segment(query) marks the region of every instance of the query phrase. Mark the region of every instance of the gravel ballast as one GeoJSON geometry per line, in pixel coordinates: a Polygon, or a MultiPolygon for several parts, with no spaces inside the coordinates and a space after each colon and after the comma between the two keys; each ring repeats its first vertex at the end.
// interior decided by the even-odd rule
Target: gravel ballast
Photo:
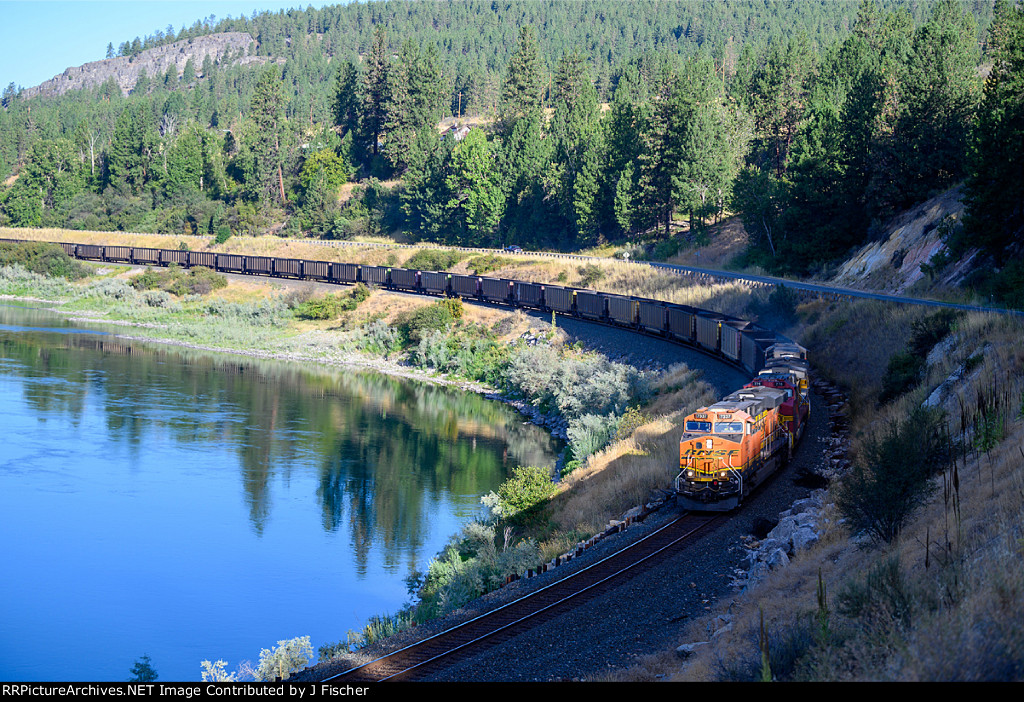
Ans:
{"type": "MultiPolygon", "coordinates": [[[[827,412],[819,397],[812,395],[812,414],[808,429],[792,463],[758,490],[742,507],[663,561],[630,577],[620,585],[592,598],[570,612],[540,624],[526,633],[422,679],[430,681],[522,682],[589,680],[629,666],[640,656],[664,652],[683,643],[683,630],[692,619],[728,606],[728,601],[736,592],[731,585],[736,572],[747,564],[741,538],[754,532],[754,526],[763,519],[773,523],[795,500],[808,497],[810,490],[793,482],[800,469],[818,464],[821,455],[818,442],[828,431],[827,412]]],[[[723,395],[742,386],[748,374],[702,353],[658,338],[639,336],[634,332],[568,318],[557,318],[558,326],[589,348],[603,352],[612,359],[650,370],[682,362],[702,371],[704,379],[723,395]]],[[[485,612],[572,573],[645,534],[681,512],[671,503],[618,535],[603,540],[581,557],[542,576],[518,582],[488,595],[440,621],[429,623],[321,669],[338,673],[485,612]]]]}

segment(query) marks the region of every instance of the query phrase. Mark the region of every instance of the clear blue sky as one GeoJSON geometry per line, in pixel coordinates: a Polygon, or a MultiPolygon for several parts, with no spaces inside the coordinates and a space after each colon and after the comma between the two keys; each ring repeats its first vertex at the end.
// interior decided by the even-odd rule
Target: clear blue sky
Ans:
{"type": "Polygon", "coordinates": [[[213,14],[218,18],[252,16],[254,11],[277,11],[283,9],[344,3],[349,0],[283,0],[277,1],[253,0],[0,0],[0,90],[12,83],[25,88],[37,85],[72,67],[105,58],[107,43],[112,43],[116,51],[122,42],[144,37],[173,24],[175,32],[213,14]]]}

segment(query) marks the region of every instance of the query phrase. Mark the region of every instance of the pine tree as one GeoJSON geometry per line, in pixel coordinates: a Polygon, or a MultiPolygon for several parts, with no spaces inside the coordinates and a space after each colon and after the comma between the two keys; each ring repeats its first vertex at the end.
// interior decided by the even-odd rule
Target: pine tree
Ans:
{"type": "Polygon", "coordinates": [[[157,145],[157,137],[152,121],[151,113],[146,102],[138,101],[129,104],[118,117],[107,154],[107,163],[111,184],[124,187],[137,194],[152,177],[152,161],[157,145]]]}
{"type": "Polygon", "coordinates": [[[457,243],[464,245],[493,245],[497,243],[494,238],[504,205],[499,173],[495,167],[493,151],[482,130],[473,128],[453,149],[446,187],[451,196],[446,206],[451,224],[456,233],[457,243]]]}
{"type": "Polygon", "coordinates": [[[563,216],[578,236],[594,243],[598,231],[597,198],[602,145],[598,128],[597,95],[585,62],[577,51],[560,59],[554,82],[554,111],[550,126],[550,133],[555,145],[554,163],[559,175],[558,196],[563,216]]]}
{"type": "Polygon", "coordinates": [[[356,67],[351,61],[345,61],[340,64],[335,82],[334,105],[334,124],[341,128],[341,134],[351,133],[356,134],[359,130],[359,122],[362,99],[361,92],[362,87],[356,67]]]}
{"type": "Polygon", "coordinates": [[[266,197],[279,202],[286,200],[283,178],[284,155],[281,142],[281,136],[285,123],[284,101],[281,91],[281,75],[277,65],[273,64],[260,73],[253,92],[250,115],[254,128],[250,146],[254,159],[254,182],[247,184],[251,196],[257,200],[266,197]]]}
{"type": "Polygon", "coordinates": [[[944,188],[963,178],[965,171],[968,133],[980,95],[980,85],[976,72],[980,57],[976,41],[976,29],[973,17],[963,9],[957,0],[941,0],[935,5],[931,19],[916,32],[912,53],[907,68],[905,98],[907,107],[897,128],[902,142],[900,179],[905,189],[902,207],[926,198],[931,190],[944,188]]]}
{"type": "Polygon", "coordinates": [[[973,137],[970,158],[970,174],[966,184],[968,211],[965,221],[965,240],[984,249],[995,256],[998,265],[1019,256],[1024,245],[1024,7],[1001,0],[996,3],[994,20],[988,37],[988,52],[993,61],[991,72],[986,80],[979,116],[973,137]]]}
{"type": "Polygon", "coordinates": [[[385,30],[378,26],[374,32],[371,50],[366,59],[366,68],[364,79],[362,125],[364,132],[364,140],[369,143],[370,152],[373,157],[378,157],[380,143],[387,117],[386,110],[388,95],[388,78],[390,63],[385,30]]]}
{"type": "Polygon", "coordinates": [[[542,87],[541,64],[535,29],[528,25],[521,29],[516,49],[509,62],[502,87],[499,106],[498,129],[502,135],[509,135],[519,120],[541,110],[541,97],[542,87]]]}

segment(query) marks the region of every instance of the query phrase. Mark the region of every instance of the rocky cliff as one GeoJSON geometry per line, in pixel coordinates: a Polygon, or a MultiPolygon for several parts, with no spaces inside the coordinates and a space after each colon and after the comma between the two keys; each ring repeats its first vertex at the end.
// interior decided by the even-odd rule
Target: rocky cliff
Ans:
{"type": "Polygon", "coordinates": [[[202,77],[201,70],[206,55],[217,62],[230,52],[233,57],[242,58],[255,43],[250,33],[228,32],[193,38],[146,50],[133,57],[120,57],[87,63],[81,66],[66,69],[63,73],[37,86],[25,89],[23,95],[27,98],[43,95],[62,95],[68,91],[99,86],[112,77],[116,80],[123,94],[127,94],[135,85],[143,69],[152,78],[165,75],[169,66],[174,65],[180,76],[187,62],[191,57],[198,77],[202,77]]]}
{"type": "MultiPolygon", "coordinates": [[[[882,229],[887,233],[884,238],[864,246],[843,264],[832,280],[835,284],[860,289],[900,294],[905,292],[915,283],[925,277],[921,266],[928,263],[934,255],[944,249],[942,226],[951,226],[962,219],[964,211],[962,188],[954,188],[894,218],[882,229]]],[[[955,284],[963,275],[971,270],[974,256],[971,255],[944,272],[943,284],[955,284]]]]}

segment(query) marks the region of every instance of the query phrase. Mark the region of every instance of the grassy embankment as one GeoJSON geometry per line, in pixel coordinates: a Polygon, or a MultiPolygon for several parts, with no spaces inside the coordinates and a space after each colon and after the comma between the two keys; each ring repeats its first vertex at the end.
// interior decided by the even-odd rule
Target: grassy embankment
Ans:
{"type": "Polygon", "coordinates": [[[731,628],[717,612],[690,624],[679,643],[704,641],[719,628],[723,630],[683,662],[673,650],[648,658],[613,679],[691,681],[756,680],[1020,680],[1024,674],[1024,506],[1024,324],[1017,318],[985,314],[950,315],[877,303],[812,303],[804,304],[792,333],[809,346],[818,372],[845,387],[851,399],[851,459],[862,468],[829,487],[828,527],[821,541],[756,587],[735,597],[730,608],[731,628]],[[905,479],[924,458],[927,433],[937,438],[944,465],[923,480],[925,489],[908,505],[899,505],[902,527],[891,540],[854,533],[855,512],[833,505],[852,498],[880,518],[904,496],[884,490],[886,483],[905,479]],[[935,434],[907,421],[934,392],[940,414],[935,434]],[[921,354],[908,371],[907,356],[921,354]]]}

